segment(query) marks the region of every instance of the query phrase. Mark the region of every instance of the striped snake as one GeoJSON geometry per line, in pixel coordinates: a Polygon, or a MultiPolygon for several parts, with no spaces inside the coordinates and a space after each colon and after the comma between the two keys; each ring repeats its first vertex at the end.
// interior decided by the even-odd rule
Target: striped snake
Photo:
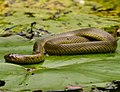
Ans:
{"type": "Polygon", "coordinates": [[[6,62],[15,63],[23,64],[38,63],[42,61],[44,61],[44,53],[46,53],[50,55],[65,55],[80,54],[97,53],[105,53],[114,52],[116,50],[117,46],[117,42],[115,38],[112,35],[105,31],[95,28],[84,28],[86,29],[81,29],[67,32],[54,35],[52,35],[48,37],[40,39],[37,41],[35,43],[33,47],[33,55],[28,55],[12,54],[8,54],[4,56],[6,62]]]}

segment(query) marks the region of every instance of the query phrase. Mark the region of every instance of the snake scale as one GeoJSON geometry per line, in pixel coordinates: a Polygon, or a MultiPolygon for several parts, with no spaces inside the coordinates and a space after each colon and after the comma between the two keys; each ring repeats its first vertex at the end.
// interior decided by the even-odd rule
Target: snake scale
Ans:
{"type": "Polygon", "coordinates": [[[82,29],[66,32],[54,35],[52,35],[48,37],[40,39],[37,41],[35,43],[33,47],[33,55],[28,55],[12,54],[8,54],[4,56],[6,62],[15,63],[23,64],[38,63],[42,61],[44,61],[44,54],[46,53],[50,55],[65,55],[80,54],[97,53],[105,53],[114,52],[116,50],[117,46],[117,42],[115,38],[112,35],[105,31],[95,28],[86,28],[82,29]]]}

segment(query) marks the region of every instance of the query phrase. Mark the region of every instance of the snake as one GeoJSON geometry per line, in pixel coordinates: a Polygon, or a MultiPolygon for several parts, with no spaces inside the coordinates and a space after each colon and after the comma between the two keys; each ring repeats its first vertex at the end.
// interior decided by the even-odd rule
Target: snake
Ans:
{"type": "Polygon", "coordinates": [[[5,60],[5,62],[13,63],[24,64],[30,64],[39,63],[45,60],[45,53],[47,53],[49,55],[55,55],[59,56],[64,55],[74,55],[91,54],[104,53],[108,53],[115,52],[117,47],[117,42],[115,38],[109,33],[103,30],[96,28],[82,28],[84,29],[79,29],[71,31],[61,33],[57,34],[54,34],[47,37],[42,38],[36,41],[33,46],[33,54],[29,55],[24,55],[11,53],[4,56],[5,60]]]}

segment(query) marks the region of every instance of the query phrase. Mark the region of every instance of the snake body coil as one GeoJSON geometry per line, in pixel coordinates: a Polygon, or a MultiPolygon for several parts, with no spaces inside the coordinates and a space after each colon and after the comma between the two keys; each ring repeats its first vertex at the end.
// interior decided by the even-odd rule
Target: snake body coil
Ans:
{"type": "Polygon", "coordinates": [[[113,52],[115,51],[117,46],[117,42],[115,38],[110,34],[106,32],[99,29],[93,28],[84,28],[86,29],[81,29],[73,31],[62,33],[50,36],[43,39],[41,39],[35,42],[34,47],[33,45],[33,50],[34,54],[32,55],[28,55],[10,54],[4,56],[4,57],[6,61],[7,62],[23,64],[36,63],[40,62],[44,60],[44,52],[45,52],[51,55],[63,55],[78,54],[95,53],[104,53],[113,52]]]}

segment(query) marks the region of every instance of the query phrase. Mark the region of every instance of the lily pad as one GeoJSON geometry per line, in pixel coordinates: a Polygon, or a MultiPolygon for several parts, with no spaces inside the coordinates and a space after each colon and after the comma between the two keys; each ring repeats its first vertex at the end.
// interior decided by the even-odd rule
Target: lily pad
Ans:
{"type": "Polygon", "coordinates": [[[25,82],[24,81],[27,75],[27,73],[24,67],[18,65],[3,63],[1,63],[0,66],[0,80],[4,81],[5,82],[5,86],[3,86],[2,90],[4,90],[4,91],[9,89],[9,90],[17,87],[21,85],[23,85],[21,84],[25,82]]]}

